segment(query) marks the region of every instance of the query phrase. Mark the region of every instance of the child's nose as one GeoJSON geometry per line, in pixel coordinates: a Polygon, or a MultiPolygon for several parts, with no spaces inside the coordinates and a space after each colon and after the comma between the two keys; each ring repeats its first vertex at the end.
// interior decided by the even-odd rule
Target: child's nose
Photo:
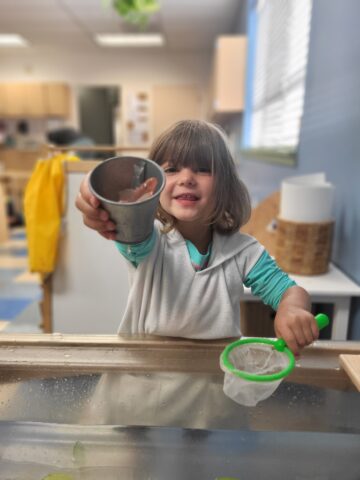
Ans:
{"type": "Polygon", "coordinates": [[[195,175],[192,169],[188,168],[185,168],[181,169],[179,177],[179,184],[188,184],[192,185],[196,183],[195,175]]]}

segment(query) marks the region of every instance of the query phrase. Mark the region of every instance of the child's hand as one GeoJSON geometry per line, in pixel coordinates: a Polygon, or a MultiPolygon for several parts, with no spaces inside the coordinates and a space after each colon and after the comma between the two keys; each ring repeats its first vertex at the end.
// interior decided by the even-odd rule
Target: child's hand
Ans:
{"type": "Polygon", "coordinates": [[[275,319],[274,325],[276,334],[278,338],[283,338],[292,352],[298,356],[302,348],[310,344],[318,338],[319,332],[314,316],[306,309],[309,308],[308,294],[299,287],[292,287],[284,294],[283,299],[279,305],[275,319]]]}
{"type": "Polygon", "coordinates": [[[107,239],[115,240],[116,236],[116,226],[109,218],[109,214],[104,209],[100,208],[100,202],[89,190],[89,173],[84,179],[81,184],[79,193],[76,199],[75,205],[83,215],[83,221],[86,226],[95,230],[107,239]]]}

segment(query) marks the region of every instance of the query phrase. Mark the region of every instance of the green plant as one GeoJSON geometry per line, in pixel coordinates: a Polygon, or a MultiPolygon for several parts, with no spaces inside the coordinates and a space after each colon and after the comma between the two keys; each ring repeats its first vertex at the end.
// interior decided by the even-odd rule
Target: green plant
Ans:
{"type": "Polygon", "coordinates": [[[112,0],[112,5],[116,12],[126,21],[143,29],[148,23],[150,16],[159,10],[160,6],[158,0],[112,0]]]}

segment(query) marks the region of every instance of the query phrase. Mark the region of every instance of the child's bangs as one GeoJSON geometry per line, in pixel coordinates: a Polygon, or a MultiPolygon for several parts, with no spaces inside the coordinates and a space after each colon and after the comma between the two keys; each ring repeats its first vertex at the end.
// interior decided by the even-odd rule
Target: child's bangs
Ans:
{"type": "Polygon", "coordinates": [[[167,146],[166,150],[161,155],[164,162],[176,168],[190,168],[196,171],[200,169],[205,169],[213,172],[214,168],[213,154],[212,146],[207,143],[198,141],[191,139],[187,142],[183,142],[184,139],[182,138],[167,146]]]}

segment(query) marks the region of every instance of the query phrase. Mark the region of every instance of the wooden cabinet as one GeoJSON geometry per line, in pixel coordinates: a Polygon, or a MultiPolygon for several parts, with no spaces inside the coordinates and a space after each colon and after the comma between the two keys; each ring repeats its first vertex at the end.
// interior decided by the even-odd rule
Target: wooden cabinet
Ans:
{"type": "Polygon", "coordinates": [[[20,117],[34,118],[57,117],[68,117],[70,113],[70,90],[67,85],[58,83],[50,83],[46,84],[40,83],[6,83],[0,85],[0,115],[3,117],[15,118],[20,117]]]}
{"type": "Polygon", "coordinates": [[[199,87],[195,85],[155,85],[153,88],[153,132],[154,138],[156,137],[171,125],[180,120],[189,119],[201,119],[202,97],[199,87]]]}
{"type": "Polygon", "coordinates": [[[25,84],[20,86],[20,90],[22,90],[23,94],[23,101],[24,115],[27,117],[33,117],[38,118],[45,117],[47,113],[46,110],[44,91],[44,86],[41,84],[25,84]]]}
{"type": "Polygon", "coordinates": [[[9,84],[4,84],[0,87],[2,91],[3,103],[3,111],[2,115],[5,117],[15,117],[20,116],[24,114],[24,104],[25,94],[23,90],[20,85],[15,83],[9,84]]]}
{"type": "Polygon", "coordinates": [[[47,115],[48,116],[69,117],[70,113],[70,90],[68,86],[64,84],[60,83],[50,83],[44,85],[44,92],[47,115]]]}
{"type": "Polygon", "coordinates": [[[212,118],[222,115],[238,113],[243,111],[245,99],[245,80],[246,60],[247,40],[245,36],[236,35],[218,36],[215,47],[212,76],[211,80],[209,97],[210,102],[209,117],[212,118]]]}

